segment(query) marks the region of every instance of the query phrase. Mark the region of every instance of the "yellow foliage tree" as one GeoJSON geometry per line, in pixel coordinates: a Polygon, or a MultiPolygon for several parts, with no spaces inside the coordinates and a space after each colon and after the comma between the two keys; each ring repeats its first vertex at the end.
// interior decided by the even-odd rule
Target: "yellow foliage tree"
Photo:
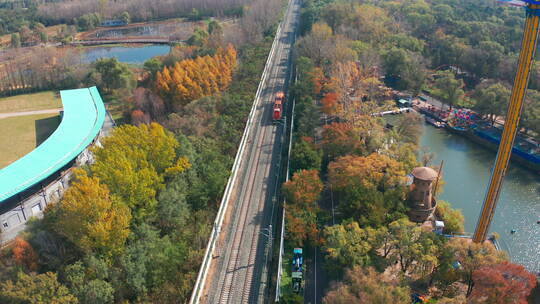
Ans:
{"type": "Polygon", "coordinates": [[[166,67],[156,75],[155,87],[159,94],[172,105],[185,105],[191,101],[215,94],[226,89],[232,80],[232,74],[236,66],[236,61],[237,53],[233,46],[229,45],[224,49],[219,49],[214,56],[203,56],[192,59],[187,59],[176,63],[171,67],[166,67]]]}
{"type": "Polygon", "coordinates": [[[85,252],[92,252],[111,257],[123,250],[124,244],[130,232],[129,227],[131,218],[131,214],[128,207],[110,194],[108,187],[100,182],[99,178],[87,176],[85,170],[79,169],[75,172],[76,178],[72,185],[66,192],[59,206],[57,219],[55,226],[58,233],[63,235],[85,252]]]}
{"type": "Polygon", "coordinates": [[[166,130],[160,125],[155,122],[148,125],[144,124],[138,126],[124,125],[115,129],[111,135],[103,139],[102,144],[103,148],[94,149],[96,162],[91,169],[92,173],[108,186],[112,193],[120,197],[131,209],[135,218],[140,220],[154,212],[157,204],[156,197],[157,191],[164,187],[164,180],[167,175],[176,174],[188,168],[190,163],[185,159],[176,159],[176,149],[179,145],[173,134],[166,130]]]}

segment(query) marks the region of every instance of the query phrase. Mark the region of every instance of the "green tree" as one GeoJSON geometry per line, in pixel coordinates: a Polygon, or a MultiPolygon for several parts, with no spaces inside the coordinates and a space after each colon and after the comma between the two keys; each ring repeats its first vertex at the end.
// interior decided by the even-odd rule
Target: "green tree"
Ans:
{"type": "Polygon", "coordinates": [[[436,74],[435,88],[437,89],[437,96],[444,102],[443,106],[444,108],[444,104],[448,105],[451,110],[453,106],[457,105],[464,94],[463,88],[464,84],[461,79],[456,79],[452,71],[446,70],[448,71],[438,71],[436,74]]]}
{"type": "Polygon", "coordinates": [[[371,265],[371,259],[369,253],[371,252],[375,234],[372,228],[361,229],[357,222],[350,222],[350,223],[326,227],[323,234],[325,241],[323,249],[327,256],[328,270],[335,273],[345,268],[349,268],[355,266],[367,266],[371,265]]]}
{"type": "Polygon", "coordinates": [[[21,47],[21,38],[19,33],[14,33],[12,34],[11,35],[11,41],[10,43],[12,48],[17,48],[21,47]]]}
{"type": "Polygon", "coordinates": [[[196,28],[194,32],[191,37],[186,42],[190,45],[202,47],[203,46],[207,43],[207,41],[209,34],[207,31],[201,28],[196,28]]]}
{"type": "Polygon", "coordinates": [[[129,232],[129,227],[131,216],[129,208],[115,198],[110,196],[108,187],[101,183],[98,178],[88,177],[84,171],[80,170],[76,172],[75,181],[66,192],[58,206],[59,210],[56,215],[55,231],[67,238],[85,252],[94,252],[108,257],[112,257],[122,251],[129,232]]]}
{"type": "Polygon", "coordinates": [[[399,142],[406,143],[410,143],[418,145],[421,136],[423,131],[423,117],[415,113],[406,113],[400,116],[394,126],[393,129],[397,134],[399,142]]]}
{"type": "Polygon", "coordinates": [[[300,138],[293,146],[291,154],[291,172],[293,173],[297,171],[305,169],[306,170],[316,169],[317,170],[321,168],[322,158],[322,152],[316,148],[309,138],[300,138]]]}
{"type": "Polygon", "coordinates": [[[194,7],[190,13],[189,12],[188,19],[192,21],[197,21],[201,19],[201,13],[195,8],[194,7]]]}
{"type": "Polygon", "coordinates": [[[540,140],[540,92],[533,90],[528,90],[527,93],[521,119],[521,126],[528,130],[533,131],[535,136],[537,140],[540,140]]]}
{"type": "Polygon", "coordinates": [[[317,106],[313,100],[310,96],[302,96],[301,98],[297,99],[295,109],[295,124],[296,132],[298,136],[306,136],[311,137],[315,135],[315,131],[318,126],[318,122],[321,114],[317,106]]]}
{"type": "Polygon", "coordinates": [[[35,303],[38,304],[74,304],[78,303],[77,298],[70,293],[67,287],[58,282],[56,273],[49,272],[37,275],[33,274],[28,275],[22,272],[19,272],[17,278],[14,282],[10,280],[0,283],[0,302],[4,303],[17,304],[35,303]]]}
{"type": "Polygon", "coordinates": [[[222,26],[215,20],[213,20],[208,23],[208,27],[207,32],[211,35],[213,34],[222,32],[222,26]]]}
{"type": "Polygon", "coordinates": [[[131,22],[131,18],[130,15],[127,11],[123,11],[125,12],[122,12],[118,18],[120,20],[125,24],[129,24],[131,22]]]}
{"type": "Polygon", "coordinates": [[[389,225],[389,229],[394,238],[394,248],[389,255],[390,260],[396,261],[404,274],[410,272],[419,274],[423,276],[429,273],[433,267],[438,263],[437,258],[439,244],[435,234],[411,222],[406,217],[393,222],[389,225]]]}
{"type": "Polygon", "coordinates": [[[133,74],[129,68],[128,65],[120,62],[114,57],[112,58],[102,58],[97,60],[94,64],[94,68],[97,73],[99,73],[101,80],[102,80],[100,84],[104,89],[108,90],[124,88],[130,88],[134,85],[134,81],[133,74]]]}
{"type": "Polygon", "coordinates": [[[151,76],[151,79],[154,80],[156,75],[159,71],[163,70],[164,65],[162,61],[154,57],[144,62],[143,66],[145,71],[149,72],[151,76]]]}
{"type": "Polygon", "coordinates": [[[436,215],[443,220],[445,225],[444,229],[444,233],[451,234],[460,234],[464,233],[464,217],[461,210],[452,209],[449,203],[445,201],[439,200],[436,207],[436,215]]]}
{"type": "Polygon", "coordinates": [[[394,47],[383,54],[382,58],[383,60],[383,65],[386,72],[386,82],[401,90],[411,90],[414,95],[418,95],[425,81],[427,75],[425,69],[422,56],[417,53],[414,53],[401,48],[394,47]]]}
{"type": "Polygon", "coordinates": [[[406,34],[400,33],[399,34],[395,34],[389,37],[389,40],[395,47],[408,50],[412,52],[422,53],[424,49],[425,45],[425,41],[406,34]]]}
{"type": "MultiPolygon", "coordinates": [[[[415,12],[410,12],[406,15],[409,22],[413,28],[413,32],[416,36],[424,38],[429,36],[433,30],[435,22],[435,18],[431,12],[427,12],[423,13],[417,11],[415,12]]],[[[429,6],[425,8],[429,11],[429,6]]]]}
{"type": "MultiPolygon", "coordinates": [[[[114,299],[114,290],[110,283],[106,281],[109,275],[109,269],[105,262],[101,261],[98,261],[99,266],[95,267],[96,262],[84,263],[80,261],[66,267],[64,274],[65,279],[70,289],[77,298],[81,304],[90,304],[113,303],[114,299]]],[[[90,258],[91,261],[94,258],[90,258]]]]}
{"type": "Polygon", "coordinates": [[[178,176],[169,183],[167,185],[165,189],[161,191],[158,197],[157,216],[156,220],[159,228],[164,232],[169,233],[176,229],[184,226],[189,221],[191,213],[190,207],[186,200],[186,195],[188,192],[187,185],[184,176],[178,176]]]}
{"type": "Polygon", "coordinates": [[[488,41],[481,41],[477,47],[468,49],[463,57],[464,67],[478,77],[490,77],[494,78],[497,77],[497,69],[504,56],[504,47],[495,41],[486,40],[488,41]]]}
{"type": "Polygon", "coordinates": [[[85,31],[93,29],[101,24],[101,16],[97,13],[87,13],[89,14],[85,14],[80,17],[75,19],[74,22],[78,27],[80,31],[85,31]]]}
{"type": "Polygon", "coordinates": [[[409,55],[405,49],[399,48],[394,47],[384,53],[382,57],[384,70],[387,78],[399,78],[400,75],[405,68],[406,64],[410,60],[409,55]]]}
{"type": "Polygon", "coordinates": [[[438,29],[432,34],[430,41],[430,52],[433,64],[436,67],[449,64],[450,65],[457,65],[462,62],[462,58],[467,47],[464,43],[459,40],[456,36],[446,34],[442,29],[438,29]]]}
{"type": "Polygon", "coordinates": [[[407,304],[411,303],[410,296],[411,292],[409,288],[405,286],[401,286],[400,282],[395,278],[390,278],[382,274],[378,273],[372,268],[364,268],[357,266],[347,271],[343,282],[337,284],[327,293],[323,299],[323,303],[328,304],[353,303],[366,304],[385,304],[389,303],[400,304],[407,304]]]}
{"type": "Polygon", "coordinates": [[[505,114],[509,100],[510,96],[510,91],[507,87],[500,83],[495,83],[490,85],[482,84],[478,85],[475,90],[474,97],[476,102],[473,108],[481,114],[487,116],[493,125],[497,117],[505,114]]]}
{"type": "MultiPolygon", "coordinates": [[[[120,261],[122,272],[122,277],[125,282],[125,298],[135,301],[158,303],[188,302],[192,286],[192,282],[196,279],[199,262],[204,252],[198,253],[198,246],[188,234],[169,235],[161,237],[159,230],[147,224],[142,224],[134,228],[134,232],[130,237],[130,243],[120,261]]],[[[197,231],[200,227],[197,223],[198,218],[193,216],[192,231],[188,232],[202,234],[204,231],[197,231]]],[[[188,225],[183,230],[190,230],[188,225]]]]}

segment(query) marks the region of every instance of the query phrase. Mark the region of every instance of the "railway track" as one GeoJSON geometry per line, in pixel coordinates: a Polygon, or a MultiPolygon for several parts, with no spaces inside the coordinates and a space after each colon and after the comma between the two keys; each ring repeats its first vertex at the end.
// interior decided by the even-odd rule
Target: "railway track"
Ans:
{"type": "Polygon", "coordinates": [[[260,89],[255,105],[252,128],[247,135],[247,142],[237,170],[238,177],[232,187],[228,207],[225,212],[222,230],[217,238],[212,261],[208,270],[200,302],[205,303],[256,303],[265,302],[266,284],[262,283],[266,267],[266,246],[267,238],[262,232],[272,224],[272,215],[276,189],[279,185],[278,177],[281,148],[281,135],[284,127],[280,124],[272,124],[272,107],[276,92],[285,91],[290,68],[291,53],[295,29],[299,13],[299,0],[290,0],[285,16],[276,37],[275,46],[270,55],[260,89]]]}

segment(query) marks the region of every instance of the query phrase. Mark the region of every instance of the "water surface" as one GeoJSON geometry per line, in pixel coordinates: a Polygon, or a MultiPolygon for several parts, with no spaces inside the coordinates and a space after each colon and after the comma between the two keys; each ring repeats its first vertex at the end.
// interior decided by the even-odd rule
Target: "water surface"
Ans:
{"type": "MultiPolygon", "coordinates": [[[[446,183],[443,194],[438,198],[450,202],[454,208],[462,209],[465,219],[465,227],[467,232],[473,233],[479,216],[496,153],[490,150],[485,149],[465,138],[449,133],[443,129],[438,129],[426,124],[420,144],[436,154],[433,164],[437,165],[444,159],[444,179],[446,183]]],[[[540,217],[540,176],[532,173],[516,164],[511,163],[507,173],[490,232],[496,232],[500,234],[502,247],[509,252],[513,262],[519,263],[536,272],[540,271],[540,224],[536,224],[540,217]],[[517,230],[514,235],[509,232],[513,229],[517,230]]]]}
{"type": "Polygon", "coordinates": [[[146,45],[142,46],[108,46],[86,47],[82,48],[82,63],[90,63],[101,58],[109,58],[116,57],[121,62],[133,64],[141,64],[153,57],[168,54],[171,47],[167,45],[146,45]]]}

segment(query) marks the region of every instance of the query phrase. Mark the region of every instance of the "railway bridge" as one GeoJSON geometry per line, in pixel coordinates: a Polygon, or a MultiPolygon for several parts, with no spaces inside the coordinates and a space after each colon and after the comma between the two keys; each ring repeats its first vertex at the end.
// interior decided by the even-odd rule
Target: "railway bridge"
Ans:
{"type": "Polygon", "coordinates": [[[117,44],[168,44],[179,43],[183,41],[170,40],[169,38],[158,37],[154,38],[149,37],[139,38],[131,38],[127,37],[127,38],[103,39],[81,40],[74,41],[69,44],[74,45],[80,45],[87,46],[94,45],[117,44]]]}
{"type": "Polygon", "coordinates": [[[275,220],[273,214],[277,207],[276,194],[280,185],[279,176],[284,129],[284,125],[272,123],[273,102],[278,92],[286,92],[291,70],[291,56],[300,10],[300,0],[289,0],[288,6],[273,43],[233,166],[232,173],[226,188],[194,290],[190,303],[266,303],[268,288],[267,276],[268,258],[268,241],[274,233],[272,227],[275,220]]]}

